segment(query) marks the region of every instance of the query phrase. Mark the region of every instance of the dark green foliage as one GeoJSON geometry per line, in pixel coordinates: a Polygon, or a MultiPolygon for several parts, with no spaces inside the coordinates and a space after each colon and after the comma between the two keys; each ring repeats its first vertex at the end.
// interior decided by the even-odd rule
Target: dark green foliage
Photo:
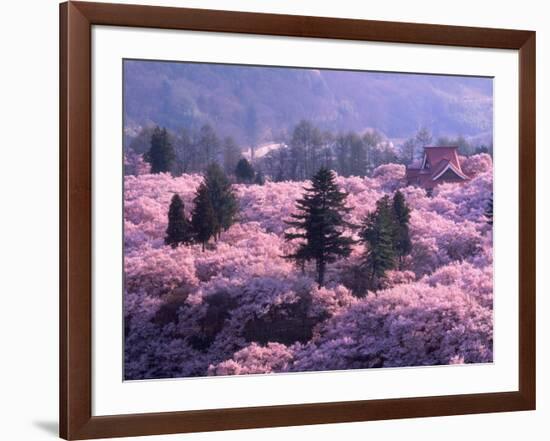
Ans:
{"type": "Polygon", "coordinates": [[[484,153],[486,154],[490,154],[489,147],[486,145],[480,145],[476,147],[475,146],[474,154],[480,154],[484,153]]]}
{"type": "Polygon", "coordinates": [[[247,159],[243,158],[238,161],[235,170],[235,175],[238,182],[243,183],[251,183],[254,178],[255,174],[254,170],[252,166],[247,159]]]}
{"type": "Polygon", "coordinates": [[[191,222],[195,238],[202,246],[203,252],[209,239],[215,234],[218,229],[218,224],[210,198],[208,189],[205,183],[201,183],[194,199],[194,208],[192,213],[191,222]]]}
{"type": "Polygon", "coordinates": [[[340,257],[348,257],[351,251],[352,239],[343,235],[345,227],[349,226],[342,216],[350,210],[345,205],[347,194],[340,191],[336,183],[334,172],[322,167],[312,178],[311,187],[305,188],[305,193],[302,199],[297,200],[296,205],[299,213],[291,216],[294,220],[286,222],[289,226],[298,229],[297,233],[285,233],[285,240],[302,239],[295,253],[285,257],[295,260],[300,265],[312,259],[316,264],[317,281],[319,286],[323,286],[326,265],[333,262],[340,257]]]}
{"type": "Polygon", "coordinates": [[[476,146],[474,149],[473,155],[474,154],[480,154],[484,153],[493,156],[493,146],[492,142],[487,145],[484,144],[476,146]]]}
{"type": "Polygon", "coordinates": [[[493,196],[491,195],[487,203],[484,215],[485,215],[488,224],[492,226],[493,224],[493,196]]]}
{"type": "Polygon", "coordinates": [[[278,342],[286,345],[290,345],[296,342],[300,342],[304,343],[308,341],[312,338],[314,325],[327,318],[327,316],[317,317],[312,317],[310,313],[311,295],[302,295],[298,301],[294,303],[284,303],[280,305],[273,306],[266,314],[248,321],[245,325],[243,335],[248,342],[255,342],[264,345],[270,342],[278,342]]]}
{"type": "Polygon", "coordinates": [[[365,278],[365,266],[363,261],[355,265],[350,265],[342,274],[341,279],[341,283],[349,289],[355,297],[362,298],[366,296],[370,287],[370,282],[366,276],[365,278]]]}
{"type": "Polygon", "coordinates": [[[151,137],[150,148],[144,155],[144,160],[151,165],[151,173],[156,173],[171,172],[176,157],[174,149],[171,143],[167,132],[165,128],[160,129],[158,126],[153,130],[151,137]]]}
{"type": "Polygon", "coordinates": [[[183,202],[178,194],[174,194],[171,201],[168,214],[168,226],[166,231],[165,242],[166,245],[171,245],[174,249],[179,245],[192,242],[192,230],[191,225],[185,215],[184,206],[183,202]]]}
{"type": "Polygon", "coordinates": [[[200,333],[193,335],[190,339],[190,343],[193,348],[197,350],[203,351],[208,349],[224,326],[225,321],[230,317],[232,310],[238,305],[230,295],[222,291],[208,295],[205,299],[207,305],[207,309],[204,317],[199,321],[200,327],[200,333]]]}
{"type": "Polygon", "coordinates": [[[384,277],[387,270],[395,268],[396,262],[396,254],[394,246],[394,218],[392,206],[389,196],[387,195],[377,201],[376,210],[368,214],[363,225],[363,229],[360,234],[362,242],[366,245],[366,249],[364,265],[367,271],[368,288],[372,289],[378,289],[381,281],[384,277]]]}
{"type": "Polygon", "coordinates": [[[257,172],[254,180],[254,184],[259,185],[264,185],[265,183],[265,178],[264,174],[260,171],[258,172],[257,172]]]}
{"type": "Polygon", "coordinates": [[[367,271],[367,279],[366,288],[374,290],[378,289],[388,270],[402,266],[403,258],[411,252],[412,246],[409,230],[410,210],[402,193],[398,190],[394,195],[392,201],[387,194],[376,202],[376,210],[367,215],[360,234],[361,240],[366,247],[363,266],[367,271]]]}
{"type": "Polygon", "coordinates": [[[409,230],[410,213],[410,209],[407,205],[403,195],[398,189],[393,197],[394,232],[394,248],[399,261],[399,265],[401,268],[403,257],[407,255],[411,252],[412,246],[409,230]]]}
{"type": "Polygon", "coordinates": [[[143,155],[147,153],[151,146],[151,140],[155,127],[153,126],[147,126],[142,128],[139,132],[132,137],[128,136],[125,143],[126,148],[133,150],[137,154],[143,155]]]}
{"type": "Polygon", "coordinates": [[[178,314],[181,308],[185,308],[187,306],[186,302],[189,295],[189,292],[184,292],[179,289],[166,296],[168,297],[163,298],[163,302],[161,306],[155,314],[151,321],[156,325],[163,326],[169,323],[177,323],[178,319],[178,314]]]}
{"type": "Polygon", "coordinates": [[[216,163],[212,163],[207,167],[205,175],[205,185],[214,215],[215,221],[214,236],[218,238],[222,231],[226,231],[236,220],[236,216],[238,211],[238,204],[236,196],[233,191],[232,186],[220,166],[216,163]]]}
{"type": "Polygon", "coordinates": [[[195,205],[192,216],[191,222],[195,237],[198,242],[202,243],[204,250],[207,243],[211,237],[218,238],[222,231],[226,230],[235,222],[238,209],[238,205],[237,200],[230,183],[220,166],[216,163],[212,163],[206,170],[204,182],[198,188],[194,201],[195,205]]]}

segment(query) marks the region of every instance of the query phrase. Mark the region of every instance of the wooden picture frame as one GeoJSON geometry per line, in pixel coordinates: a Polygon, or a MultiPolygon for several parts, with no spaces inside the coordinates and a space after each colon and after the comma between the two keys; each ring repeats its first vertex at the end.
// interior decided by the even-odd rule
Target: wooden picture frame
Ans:
{"type": "Polygon", "coordinates": [[[68,2],[60,5],[60,436],[66,439],[82,439],[299,425],[527,410],[535,410],[535,95],[535,32],[525,31],[329,18],[97,3],[68,2]],[[92,250],[91,71],[91,29],[93,25],[105,25],[318,38],[507,49],[519,51],[519,211],[521,215],[519,225],[519,391],[430,397],[340,402],[108,416],[92,416],[92,250]]]}

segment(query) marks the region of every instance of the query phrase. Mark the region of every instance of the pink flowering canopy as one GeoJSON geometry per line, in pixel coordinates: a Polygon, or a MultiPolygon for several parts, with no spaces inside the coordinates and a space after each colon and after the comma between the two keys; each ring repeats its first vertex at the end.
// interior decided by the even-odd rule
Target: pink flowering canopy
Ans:
{"type": "Polygon", "coordinates": [[[202,252],[199,243],[172,248],[164,244],[168,210],[172,196],[176,193],[183,199],[187,217],[193,208],[193,197],[203,177],[196,175],[151,174],[140,158],[127,156],[124,199],[125,341],[125,378],[135,379],[352,369],[492,362],[493,328],[492,229],[484,215],[492,189],[492,163],[489,155],[483,154],[461,159],[463,171],[473,178],[465,184],[441,184],[430,198],[422,188],[404,186],[405,166],[389,164],[378,167],[369,178],[337,177],[338,186],[348,194],[347,205],[352,209],[345,217],[352,224],[360,224],[381,197],[400,189],[411,209],[410,224],[412,252],[405,258],[401,269],[389,271],[381,289],[359,298],[353,294],[353,285],[364,276],[359,264],[365,251],[362,244],[354,244],[351,255],[328,266],[325,286],[319,288],[315,282],[314,267],[306,265],[303,272],[283,256],[291,253],[296,245],[284,240],[285,222],[295,210],[295,201],[302,196],[306,182],[268,182],[264,185],[234,185],[239,204],[238,221],[202,252]]]}

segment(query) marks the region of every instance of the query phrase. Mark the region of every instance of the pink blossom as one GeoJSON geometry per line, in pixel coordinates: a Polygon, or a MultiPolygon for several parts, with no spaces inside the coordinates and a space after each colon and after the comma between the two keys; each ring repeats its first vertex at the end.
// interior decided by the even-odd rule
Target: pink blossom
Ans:
{"type": "Polygon", "coordinates": [[[202,179],[200,175],[137,174],[125,176],[124,235],[126,355],[125,376],[130,379],[282,372],[291,371],[488,362],[492,360],[492,230],[483,213],[492,191],[492,170],[483,154],[466,159],[475,177],[464,185],[446,184],[437,187],[432,198],[421,187],[403,187],[404,167],[395,163],[378,167],[371,178],[337,177],[338,184],[348,194],[347,205],[353,208],[346,220],[359,226],[380,197],[400,187],[411,209],[410,232],[413,246],[411,255],[405,257],[402,269],[388,272],[385,289],[358,299],[351,292],[351,278],[362,277],[360,264],[365,250],[360,243],[354,245],[351,255],[328,266],[325,287],[317,288],[313,265],[306,265],[304,273],[285,257],[296,246],[284,240],[285,221],[295,210],[295,202],[308,182],[269,182],[264,185],[234,185],[240,206],[239,221],[203,252],[198,244],[173,248],[164,245],[168,207],[173,194],[178,193],[184,202],[187,216],[192,210],[194,193],[202,179]],[[290,344],[270,340],[262,346],[245,332],[249,321],[284,317],[299,306],[304,321],[312,325],[310,340],[290,344]]]}
{"type": "Polygon", "coordinates": [[[483,154],[478,154],[467,157],[461,157],[459,158],[462,170],[467,176],[474,177],[482,173],[492,172],[493,164],[492,159],[490,155],[485,153],[481,153],[483,154]]]}
{"type": "Polygon", "coordinates": [[[286,371],[293,357],[292,351],[285,346],[279,343],[269,343],[264,348],[254,343],[233,354],[233,358],[220,363],[216,365],[211,365],[208,370],[208,375],[230,375],[253,374],[278,372],[282,372],[286,371]]]}

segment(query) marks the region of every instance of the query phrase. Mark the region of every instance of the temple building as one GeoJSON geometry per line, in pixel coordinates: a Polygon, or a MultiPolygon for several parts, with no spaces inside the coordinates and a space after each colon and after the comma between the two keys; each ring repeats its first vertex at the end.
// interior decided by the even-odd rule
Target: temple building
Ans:
{"type": "Polygon", "coordinates": [[[435,186],[441,183],[452,182],[452,183],[469,181],[469,177],[462,172],[457,152],[458,147],[454,146],[434,146],[430,147],[424,147],[424,154],[420,167],[407,166],[406,175],[407,185],[414,185],[422,187],[431,192],[435,186]]]}

